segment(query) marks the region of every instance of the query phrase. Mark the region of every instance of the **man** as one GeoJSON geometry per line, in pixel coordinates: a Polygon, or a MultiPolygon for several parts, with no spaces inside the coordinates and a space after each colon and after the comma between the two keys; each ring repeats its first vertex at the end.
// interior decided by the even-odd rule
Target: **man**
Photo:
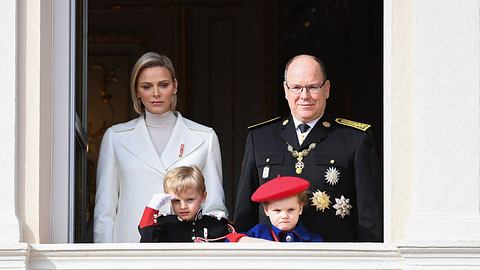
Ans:
{"type": "Polygon", "coordinates": [[[331,119],[324,115],[327,100],[330,93],[330,82],[327,78],[323,63],[317,58],[307,55],[299,55],[288,61],[285,71],[284,91],[291,113],[288,117],[275,119],[250,127],[246,143],[240,178],[238,187],[234,218],[235,226],[238,231],[246,231],[259,222],[268,224],[268,220],[257,204],[250,200],[252,193],[262,184],[278,176],[298,176],[310,181],[309,203],[305,208],[301,219],[306,228],[313,233],[318,233],[326,241],[382,241],[383,225],[381,209],[382,178],[378,159],[376,155],[373,136],[368,125],[340,118],[331,119]]]}

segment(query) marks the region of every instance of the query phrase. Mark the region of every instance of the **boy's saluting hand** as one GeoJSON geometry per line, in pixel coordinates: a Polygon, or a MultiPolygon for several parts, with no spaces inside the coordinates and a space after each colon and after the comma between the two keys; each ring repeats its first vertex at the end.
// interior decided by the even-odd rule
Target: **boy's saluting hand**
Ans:
{"type": "Polygon", "coordinates": [[[158,210],[164,205],[173,199],[177,198],[176,197],[172,195],[164,193],[156,193],[152,195],[152,196],[149,203],[148,202],[147,207],[157,210],[158,210]]]}

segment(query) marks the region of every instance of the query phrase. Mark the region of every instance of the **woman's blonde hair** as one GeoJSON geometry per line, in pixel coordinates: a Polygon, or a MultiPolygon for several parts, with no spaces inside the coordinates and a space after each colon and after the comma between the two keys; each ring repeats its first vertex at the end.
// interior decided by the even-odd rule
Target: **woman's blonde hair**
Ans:
{"type": "MultiPolygon", "coordinates": [[[[163,55],[153,52],[147,52],[140,57],[135,64],[132,70],[130,84],[131,96],[135,111],[141,115],[144,113],[145,108],[141,100],[137,96],[136,90],[137,86],[137,81],[138,77],[143,70],[147,68],[153,67],[157,67],[157,66],[166,68],[169,72],[173,83],[177,82],[173,65],[171,61],[167,56],[163,55]]],[[[171,101],[170,106],[170,110],[173,111],[175,110],[177,102],[177,96],[178,95],[174,94],[171,101]]]]}
{"type": "Polygon", "coordinates": [[[197,166],[193,165],[194,166],[184,166],[178,167],[169,171],[164,178],[163,182],[164,192],[172,192],[176,194],[182,193],[188,189],[194,188],[198,193],[203,195],[206,191],[205,181],[201,171],[197,166]]]}

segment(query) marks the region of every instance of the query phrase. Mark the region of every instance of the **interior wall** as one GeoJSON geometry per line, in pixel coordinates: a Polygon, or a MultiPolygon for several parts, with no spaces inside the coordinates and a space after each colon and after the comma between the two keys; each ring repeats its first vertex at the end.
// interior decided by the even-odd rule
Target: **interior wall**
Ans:
{"type": "MultiPolygon", "coordinates": [[[[308,0],[286,1],[273,0],[263,1],[244,0],[174,1],[135,1],[89,0],[89,109],[89,138],[90,142],[89,163],[89,183],[94,186],[95,180],[96,161],[103,131],[112,124],[126,121],[135,117],[128,95],[129,72],[137,58],[146,51],[156,51],[168,55],[174,63],[179,80],[179,102],[177,109],[188,118],[214,128],[219,136],[222,152],[226,204],[232,215],[235,198],[235,193],[247,130],[247,126],[289,113],[282,86],[284,63],[295,54],[306,53],[316,55],[325,62],[332,85],[331,95],[327,107],[327,113],[336,117],[343,117],[372,124],[375,135],[379,157],[383,161],[383,2],[379,0],[357,1],[316,1],[308,0]],[[101,94],[102,87],[108,92],[101,94]]],[[[92,195],[89,200],[93,210],[92,195]]]]}

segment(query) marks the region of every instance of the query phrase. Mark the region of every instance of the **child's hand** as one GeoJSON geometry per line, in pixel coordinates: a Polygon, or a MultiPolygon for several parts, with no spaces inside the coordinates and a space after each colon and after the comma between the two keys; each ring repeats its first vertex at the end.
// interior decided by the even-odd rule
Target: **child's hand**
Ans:
{"type": "Polygon", "coordinates": [[[157,210],[161,209],[160,208],[171,200],[175,198],[175,197],[169,194],[163,193],[155,193],[157,194],[153,194],[150,201],[147,205],[147,207],[157,210]]]}

